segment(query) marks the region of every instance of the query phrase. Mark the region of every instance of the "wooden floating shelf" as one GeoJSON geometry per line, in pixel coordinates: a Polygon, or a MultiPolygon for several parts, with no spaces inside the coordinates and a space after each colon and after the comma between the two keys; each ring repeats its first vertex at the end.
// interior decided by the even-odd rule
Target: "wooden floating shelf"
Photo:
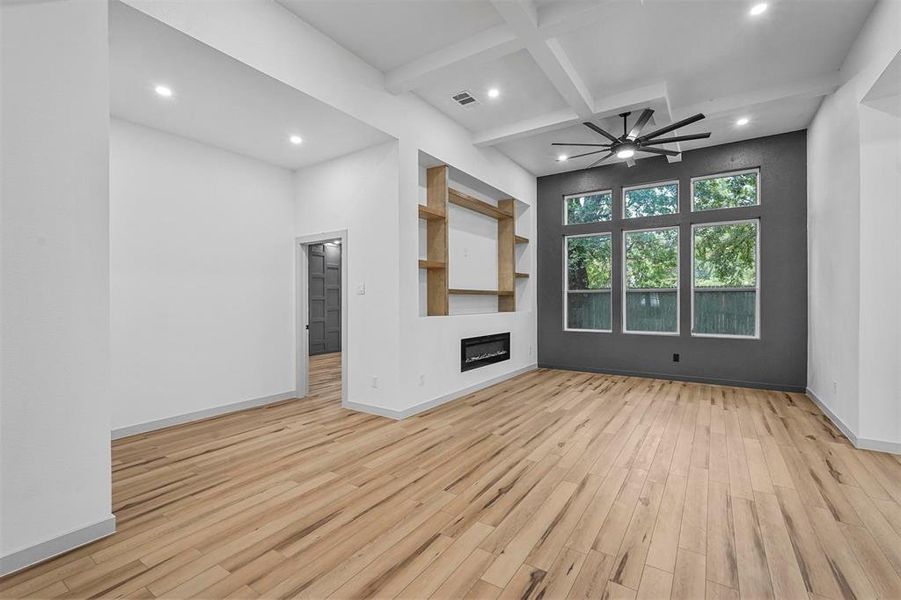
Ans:
{"type": "Polygon", "coordinates": [[[430,270],[435,269],[446,269],[446,263],[442,261],[432,260],[427,260],[419,259],[419,269],[426,269],[430,270]]]}
{"type": "MultiPolygon", "coordinates": [[[[427,169],[427,205],[419,205],[419,217],[426,220],[426,250],[425,265],[427,282],[427,316],[439,316],[448,314],[448,228],[447,209],[448,187],[448,169],[445,164],[427,169]],[[437,265],[444,265],[439,269],[437,265]]],[[[420,268],[424,265],[420,260],[420,268]]]]}
{"type": "Polygon", "coordinates": [[[513,214],[512,210],[506,210],[492,205],[488,203],[453,189],[452,187],[448,189],[449,195],[448,202],[455,205],[477,212],[496,219],[503,219],[512,218],[513,214]]]}
{"type": "Polygon", "coordinates": [[[476,295],[499,296],[512,296],[516,293],[512,291],[486,290],[472,289],[449,289],[448,293],[452,295],[476,295]]]}
{"type": "Polygon", "coordinates": [[[449,296],[483,296],[496,298],[498,312],[512,312],[516,310],[516,278],[526,278],[527,274],[515,272],[516,264],[516,244],[528,243],[527,238],[515,235],[516,201],[512,198],[485,201],[449,187],[447,164],[426,168],[426,204],[418,204],[418,217],[426,221],[426,248],[425,257],[418,260],[418,267],[426,271],[426,315],[431,316],[449,315],[449,296]],[[448,284],[449,262],[448,245],[449,203],[492,218],[497,222],[497,289],[450,289],[448,284]]]}
{"type": "Polygon", "coordinates": [[[427,220],[441,220],[445,219],[445,215],[437,211],[433,210],[427,206],[423,205],[418,205],[419,214],[419,218],[427,220]]]}

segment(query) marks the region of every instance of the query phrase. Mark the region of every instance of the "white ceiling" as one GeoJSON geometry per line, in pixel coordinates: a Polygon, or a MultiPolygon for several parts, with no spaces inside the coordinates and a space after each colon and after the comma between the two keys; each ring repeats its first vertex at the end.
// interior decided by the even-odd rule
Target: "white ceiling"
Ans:
{"type": "Polygon", "coordinates": [[[452,117],[469,130],[480,131],[517,122],[535,115],[567,108],[566,102],[543,75],[526,50],[521,50],[485,64],[475,71],[465,68],[450,69],[442,79],[416,91],[422,98],[452,117]],[[479,103],[460,107],[451,97],[462,90],[469,91],[479,103]],[[487,92],[492,88],[503,90],[503,94],[494,99],[488,97],[487,92]]]}
{"type": "Polygon", "coordinates": [[[111,115],[291,169],[301,168],[391,139],[388,135],[187,36],[138,11],[114,1],[110,7],[110,75],[111,115]],[[154,87],[161,84],[168,86],[175,92],[171,98],[162,98],[154,92],[154,87]],[[305,140],[297,147],[287,140],[294,133],[305,140]]]}
{"type": "Polygon", "coordinates": [[[787,0],[772,3],[766,12],[754,18],[747,14],[750,3],[727,0],[700,1],[645,0],[641,2],[612,2],[605,4],[601,20],[560,38],[563,47],[593,95],[602,96],[610,90],[630,89],[661,80],[666,81],[670,100],[674,107],[694,104],[706,100],[784,84],[838,69],[873,3],[854,0],[787,0]]]}
{"type": "Polygon", "coordinates": [[[864,99],[868,105],[901,118],[901,52],[899,52],[891,62],[868,92],[864,99]]]}
{"type": "Polygon", "coordinates": [[[572,126],[589,119],[599,120],[629,109],[653,107],[658,126],[703,111],[709,119],[677,133],[711,130],[711,139],[680,146],[685,149],[807,128],[821,98],[838,87],[840,66],[876,0],[769,0],[769,9],[757,18],[747,13],[755,0],[278,0],[291,11],[385,73],[387,87],[395,93],[414,92],[472,132],[477,145],[495,146],[538,176],[585,166],[558,162],[550,141],[591,133],[572,126]],[[449,96],[467,89],[481,101],[476,106],[458,107],[449,96]],[[752,118],[745,129],[733,126],[738,115],[752,118]],[[497,87],[502,95],[493,101],[484,94],[491,87],[497,87]]]}
{"type": "Polygon", "coordinates": [[[278,0],[281,4],[311,25],[337,41],[343,46],[380,70],[389,70],[415,59],[423,54],[432,52],[502,23],[502,19],[487,1],[475,0],[452,1],[444,0],[278,0]]]}

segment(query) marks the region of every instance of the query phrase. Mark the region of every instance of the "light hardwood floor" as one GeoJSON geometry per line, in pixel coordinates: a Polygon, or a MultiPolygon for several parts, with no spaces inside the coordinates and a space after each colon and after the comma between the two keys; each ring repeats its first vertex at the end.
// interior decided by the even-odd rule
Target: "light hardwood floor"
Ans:
{"type": "Polygon", "coordinates": [[[341,352],[312,356],[309,360],[309,392],[310,396],[327,397],[340,401],[341,383],[341,352]]]}
{"type": "Polygon", "coordinates": [[[901,598],[901,464],[896,456],[855,450],[804,395],[539,369],[401,423],[341,409],[336,386],[323,378],[314,396],[118,441],[113,446],[114,507],[120,529],[115,535],[0,582],[3,597],[67,597],[122,596],[142,598],[375,597],[566,598],[901,598]]]}

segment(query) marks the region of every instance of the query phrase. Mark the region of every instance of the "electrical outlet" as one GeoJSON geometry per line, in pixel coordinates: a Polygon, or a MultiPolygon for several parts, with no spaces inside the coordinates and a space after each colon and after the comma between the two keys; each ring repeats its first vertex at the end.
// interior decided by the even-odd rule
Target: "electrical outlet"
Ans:
{"type": "Polygon", "coordinates": [[[365,295],[366,291],[365,283],[359,283],[357,287],[357,295],[365,295]]]}
{"type": "Polygon", "coordinates": [[[424,374],[420,374],[419,377],[419,386],[423,386],[425,383],[425,378],[424,374]]]}
{"type": "Polygon", "coordinates": [[[678,353],[673,353],[672,360],[677,363],[680,362],[680,354],[678,353]]]}
{"type": "Polygon", "coordinates": [[[837,381],[833,381],[832,383],[833,393],[834,396],[837,396],[838,392],[838,386],[837,381]]]}
{"type": "Polygon", "coordinates": [[[371,376],[371,387],[374,389],[378,389],[379,385],[379,380],[377,376],[371,376]]]}

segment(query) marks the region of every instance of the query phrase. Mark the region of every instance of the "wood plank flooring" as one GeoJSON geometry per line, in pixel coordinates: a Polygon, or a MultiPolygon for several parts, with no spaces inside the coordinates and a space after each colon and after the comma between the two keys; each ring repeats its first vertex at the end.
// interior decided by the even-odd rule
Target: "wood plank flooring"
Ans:
{"type": "Polygon", "coordinates": [[[804,395],[552,370],[531,372],[403,422],[347,411],[339,407],[338,355],[315,358],[311,397],[120,440],[113,445],[113,501],[119,529],[115,535],[0,581],[1,597],[262,598],[467,598],[788,599],[901,598],[901,466],[898,456],[855,450],[804,395]]]}
{"type": "Polygon", "coordinates": [[[341,352],[316,355],[309,358],[309,396],[315,396],[332,398],[340,402],[341,388],[341,352]]]}

